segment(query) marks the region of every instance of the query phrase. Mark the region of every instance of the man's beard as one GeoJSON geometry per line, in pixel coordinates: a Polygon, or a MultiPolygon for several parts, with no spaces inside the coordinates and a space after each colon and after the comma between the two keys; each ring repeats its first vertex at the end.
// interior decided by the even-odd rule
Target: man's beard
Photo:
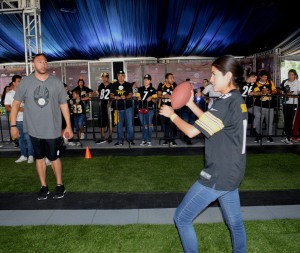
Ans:
{"type": "Polygon", "coordinates": [[[47,69],[45,68],[43,68],[39,70],[38,69],[34,70],[39,74],[43,74],[47,73],[47,69]]]}

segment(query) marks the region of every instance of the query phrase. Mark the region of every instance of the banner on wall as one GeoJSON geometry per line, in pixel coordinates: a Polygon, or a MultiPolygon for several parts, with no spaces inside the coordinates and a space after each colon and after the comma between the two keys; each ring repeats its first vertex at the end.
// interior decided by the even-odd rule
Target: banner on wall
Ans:
{"type": "Polygon", "coordinates": [[[66,68],[66,83],[71,91],[73,89],[78,85],[77,83],[79,79],[83,79],[85,83],[85,86],[90,87],[89,85],[88,72],[88,66],[87,64],[83,65],[82,64],[80,65],[67,65],[66,68]]]}
{"type": "Polygon", "coordinates": [[[4,88],[11,82],[12,78],[12,76],[17,75],[23,76],[21,77],[26,76],[26,71],[25,64],[23,65],[15,66],[11,65],[7,66],[0,66],[0,94],[2,95],[4,88]]]}
{"type": "Polygon", "coordinates": [[[94,90],[94,91],[98,90],[98,86],[102,83],[102,79],[101,74],[105,72],[109,73],[109,80],[112,81],[112,66],[111,62],[90,62],[88,63],[89,67],[89,72],[90,88],[94,90]]]}

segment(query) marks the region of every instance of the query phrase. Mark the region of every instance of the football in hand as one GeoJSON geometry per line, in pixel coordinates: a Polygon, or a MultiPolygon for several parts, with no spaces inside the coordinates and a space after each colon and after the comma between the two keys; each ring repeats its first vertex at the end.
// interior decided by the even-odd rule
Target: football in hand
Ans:
{"type": "Polygon", "coordinates": [[[171,95],[171,104],[173,109],[179,109],[183,107],[189,100],[191,96],[192,84],[191,86],[190,82],[184,82],[180,84],[173,90],[173,91],[171,95]]]}
{"type": "Polygon", "coordinates": [[[70,135],[69,132],[65,132],[63,136],[65,139],[70,139],[70,135]]]}

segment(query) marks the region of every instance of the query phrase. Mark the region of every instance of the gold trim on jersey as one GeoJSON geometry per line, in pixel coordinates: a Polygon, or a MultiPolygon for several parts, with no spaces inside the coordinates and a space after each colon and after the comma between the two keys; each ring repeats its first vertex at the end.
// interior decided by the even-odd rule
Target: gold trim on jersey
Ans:
{"type": "Polygon", "coordinates": [[[242,112],[243,113],[247,112],[247,108],[246,104],[240,104],[242,112]]]}
{"type": "Polygon", "coordinates": [[[209,112],[207,112],[203,114],[195,123],[201,127],[204,130],[211,136],[219,131],[224,128],[224,125],[222,121],[211,113],[209,112]]]}

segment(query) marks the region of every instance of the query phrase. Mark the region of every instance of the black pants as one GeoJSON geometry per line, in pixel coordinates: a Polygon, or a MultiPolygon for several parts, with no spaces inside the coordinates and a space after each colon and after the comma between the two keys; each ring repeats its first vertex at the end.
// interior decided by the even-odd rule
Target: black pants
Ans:
{"type": "Polygon", "coordinates": [[[167,117],[161,115],[161,122],[164,133],[164,138],[167,140],[173,141],[175,138],[176,133],[175,132],[175,126],[171,120],[167,117]]]}
{"type": "Polygon", "coordinates": [[[291,104],[285,104],[283,105],[284,121],[284,129],[285,133],[288,138],[291,138],[292,135],[293,123],[294,118],[296,110],[294,109],[297,108],[297,105],[291,104]]]}

